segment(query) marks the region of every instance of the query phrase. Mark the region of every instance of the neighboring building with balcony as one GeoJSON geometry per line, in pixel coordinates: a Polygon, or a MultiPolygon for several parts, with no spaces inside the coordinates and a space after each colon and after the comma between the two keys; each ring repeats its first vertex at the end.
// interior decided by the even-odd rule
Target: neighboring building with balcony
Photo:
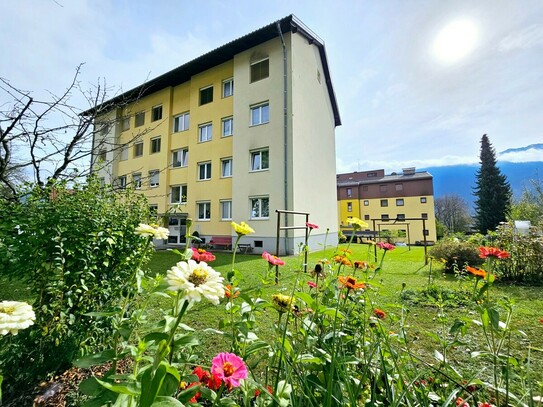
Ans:
{"type": "MultiPolygon", "coordinates": [[[[115,183],[121,188],[132,187],[144,194],[158,215],[169,215],[170,244],[184,243],[186,217],[192,218],[194,230],[207,242],[218,236],[223,241],[234,235],[230,222],[247,221],[257,233],[243,238],[258,252],[265,250],[275,253],[277,222],[276,210],[309,212],[311,222],[321,226],[311,234],[310,248],[318,248],[329,228],[328,244],[333,244],[337,234],[337,204],[335,200],[335,129],[341,122],[330,74],[323,41],[291,15],[228,43],[99,106],[105,113],[97,118],[94,144],[93,171],[107,183],[115,183]]],[[[281,233],[281,254],[293,253],[305,236],[305,229],[290,229],[281,233]]],[[[305,217],[289,215],[281,218],[281,226],[305,226],[305,217]]]]}
{"type": "MultiPolygon", "coordinates": [[[[405,168],[401,174],[393,173],[386,176],[384,170],[363,171],[337,175],[337,195],[340,227],[348,233],[350,228],[347,222],[349,217],[356,217],[365,221],[370,226],[365,232],[374,232],[382,236],[392,232],[394,240],[411,244],[425,241],[436,242],[436,232],[433,187],[433,176],[426,171],[416,172],[414,168],[405,168]]],[[[368,237],[374,233],[367,233],[368,237]]]]}

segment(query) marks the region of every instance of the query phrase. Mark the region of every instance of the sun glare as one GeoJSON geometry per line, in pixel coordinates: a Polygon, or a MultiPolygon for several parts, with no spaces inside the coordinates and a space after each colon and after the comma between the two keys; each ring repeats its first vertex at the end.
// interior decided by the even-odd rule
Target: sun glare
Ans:
{"type": "Polygon", "coordinates": [[[436,58],[441,62],[445,64],[452,64],[461,60],[472,52],[477,45],[478,35],[478,28],[472,21],[466,20],[456,20],[443,27],[435,39],[433,43],[432,51],[436,58]]]}

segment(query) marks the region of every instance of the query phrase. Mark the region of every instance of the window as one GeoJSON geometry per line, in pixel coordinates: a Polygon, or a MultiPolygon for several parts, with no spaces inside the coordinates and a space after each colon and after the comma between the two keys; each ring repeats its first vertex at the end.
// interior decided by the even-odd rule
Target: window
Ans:
{"type": "Polygon", "coordinates": [[[198,164],[199,172],[198,179],[201,180],[207,180],[211,179],[211,162],[205,162],[207,163],[202,163],[198,164]]]}
{"type": "Polygon", "coordinates": [[[98,160],[103,162],[106,161],[107,153],[108,152],[104,149],[103,149],[99,151],[99,153],[98,160]]]}
{"type": "Polygon", "coordinates": [[[109,131],[109,124],[105,123],[103,124],[101,124],[100,133],[102,136],[107,134],[109,131]]]}
{"type": "Polygon", "coordinates": [[[377,177],[377,173],[375,172],[371,172],[367,174],[367,177],[374,178],[372,177],[377,177]]]}
{"type": "Polygon", "coordinates": [[[200,125],[199,128],[199,142],[204,142],[213,140],[212,139],[212,125],[213,124],[209,123],[208,124],[200,125]]]}
{"type": "Polygon", "coordinates": [[[347,197],[350,197],[348,198],[352,197],[352,188],[347,188],[346,191],[347,197]]]}
{"type": "Polygon", "coordinates": [[[403,189],[403,184],[399,183],[397,184],[395,184],[395,190],[398,191],[402,191],[403,189]]]}
{"type": "Polygon", "coordinates": [[[388,207],[388,200],[386,199],[381,199],[380,202],[380,206],[383,207],[388,207]]]}
{"type": "Polygon", "coordinates": [[[269,121],[269,103],[259,104],[261,105],[252,106],[251,109],[251,125],[253,126],[268,123],[269,121]]]}
{"type": "Polygon", "coordinates": [[[143,155],[143,142],[139,142],[134,144],[134,157],[139,157],[143,155]]]}
{"type": "Polygon", "coordinates": [[[370,216],[368,215],[364,215],[364,220],[370,220],[370,216]]]}
{"type": "Polygon", "coordinates": [[[149,183],[150,187],[155,187],[159,186],[159,170],[152,170],[150,171],[149,172],[149,183]]]}
{"type": "Polygon", "coordinates": [[[221,209],[221,220],[231,220],[232,218],[232,201],[230,200],[220,201],[221,209]]]}
{"type": "Polygon", "coordinates": [[[251,198],[251,219],[269,218],[269,198],[251,198]]]}
{"type": "Polygon", "coordinates": [[[135,127],[138,127],[144,125],[145,121],[145,112],[139,112],[135,114],[135,127]]]}
{"type": "Polygon", "coordinates": [[[121,148],[120,160],[123,161],[128,159],[128,147],[127,145],[123,145],[121,148]]]}
{"type": "Polygon", "coordinates": [[[170,203],[174,204],[185,203],[187,202],[187,185],[181,185],[177,186],[172,186],[170,190],[170,203]]]}
{"type": "Polygon", "coordinates": [[[232,158],[229,158],[221,160],[221,177],[232,177],[232,158]]]}
{"type": "Polygon", "coordinates": [[[135,189],[141,189],[141,173],[136,173],[132,174],[132,183],[135,189]]]}
{"type": "Polygon", "coordinates": [[[120,176],[118,179],[118,184],[120,189],[125,189],[127,185],[127,177],[125,176],[120,176]]]}
{"type": "Polygon", "coordinates": [[[352,212],[352,202],[347,202],[347,210],[348,212],[352,212]]]}
{"type": "Polygon", "coordinates": [[[185,113],[181,114],[174,117],[174,127],[173,132],[178,132],[185,131],[189,129],[190,116],[189,111],[185,113]]]}
{"type": "Polygon", "coordinates": [[[156,204],[151,204],[150,206],[149,204],[149,209],[150,215],[154,215],[156,216],[158,212],[158,205],[156,204]]]}
{"type": "Polygon", "coordinates": [[[396,199],[396,206],[404,206],[404,199],[400,198],[396,199]]]}
{"type": "Polygon", "coordinates": [[[253,243],[254,243],[254,247],[257,248],[263,248],[263,241],[261,240],[254,240],[253,243]]]}
{"type": "Polygon", "coordinates": [[[234,87],[234,82],[232,78],[223,81],[223,98],[228,97],[233,95],[234,87]]]}
{"type": "Polygon", "coordinates": [[[405,214],[397,214],[397,220],[401,220],[401,221],[405,220],[405,214]]]}
{"type": "Polygon", "coordinates": [[[175,168],[182,167],[186,167],[188,164],[188,148],[185,148],[181,149],[172,151],[172,167],[175,168]]]}
{"type": "Polygon", "coordinates": [[[210,103],[213,101],[213,86],[209,86],[200,90],[200,105],[202,105],[210,103]]]}
{"type": "Polygon", "coordinates": [[[369,206],[369,200],[364,200],[363,202],[364,206],[369,206]]]}
{"type": "Polygon", "coordinates": [[[421,197],[420,199],[420,203],[425,203],[427,202],[427,198],[425,197],[421,197]]]}
{"type": "Polygon", "coordinates": [[[389,215],[387,214],[382,214],[381,216],[381,220],[389,220],[389,215]]]}
{"type": "Polygon", "coordinates": [[[160,152],[161,146],[161,139],[160,137],[156,137],[156,138],[151,139],[151,153],[156,153],[160,152]]]}
{"type": "Polygon", "coordinates": [[[210,220],[211,218],[211,211],[210,202],[201,202],[197,204],[198,218],[198,220],[210,220]]]}
{"type": "Polygon", "coordinates": [[[225,137],[232,136],[233,132],[233,118],[231,117],[223,119],[222,120],[222,136],[225,137]]]}
{"type": "Polygon", "coordinates": [[[429,230],[428,229],[424,229],[423,232],[424,236],[429,236],[429,230]]]}
{"type": "Polygon", "coordinates": [[[266,148],[266,150],[263,150],[251,152],[251,170],[253,171],[257,171],[264,170],[269,168],[269,152],[266,148]]]}
{"type": "Polygon", "coordinates": [[[250,69],[250,79],[251,83],[269,77],[269,59],[265,59],[260,61],[252,63],[250,69]]]}
{"type": "Polygon", "coordinates": [[[380,192],[387,192],[387,185],[380,185],[380,192]]]}
{"type": "Polygon", "coordinates": [[[101,186],[105,186],[106,182],[105,184],[105,177],[100,177],[99,180],[101,186]]]}
{"type": "Polygon", "coordinates": [[[160,105],[152,108],[152,116],[151,120],[152,122],[154,121],[161,120],[162,118],[162,109],[163,111],[162,105],[160,105]]]}
{"type": "Polygon", "coordinates": [[[421,216],[422,219],[428,219],[428,214],[426,213],[422,213],[421,216]]]}
{"type": "Polygon", "coordinates": [[[129,117],[124,117],[122,120],[122,131],[125,131],[130,129],[130,117],[128,116],[129,117]]]}

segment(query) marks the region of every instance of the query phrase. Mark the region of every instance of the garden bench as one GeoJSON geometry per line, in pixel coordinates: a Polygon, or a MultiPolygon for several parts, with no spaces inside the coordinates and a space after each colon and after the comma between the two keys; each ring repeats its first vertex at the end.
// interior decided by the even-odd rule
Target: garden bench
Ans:
{"type": "Polygon", "coordinates": [[[253,252],[253,248],[251,244],[238,244],[238,249],[240,253],[245,253],[243,254],[251,253],[253,252]]]}
{"type": "Polygon", "coordinates": [[[231,250],[232,248],[232,237],[230,236],[213,236],[209,243],[213,248],[222,248],[226,250],[231,250]]]}

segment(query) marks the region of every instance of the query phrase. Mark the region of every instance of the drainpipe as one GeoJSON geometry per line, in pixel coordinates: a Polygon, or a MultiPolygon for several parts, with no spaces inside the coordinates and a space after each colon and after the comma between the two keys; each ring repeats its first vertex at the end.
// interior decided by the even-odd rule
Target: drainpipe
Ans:
{"type": "MultiPolygon", "coordinates": [[[[277,21],[277,28],[282,43],[283,55],[283,113],[284,159],[284,209],[289,211],[288,204],[288,160],[287,162],[288,155],[287,148],[288,144],[287,109],[287,55],[285,42],[279,21],[277,21]]],[[[285,228],[285,254],[288,254],[288,238],[289,230],[285,228]]],[[[288,214],[285,214],[285,227],[288,227],[288,214]]]]}

